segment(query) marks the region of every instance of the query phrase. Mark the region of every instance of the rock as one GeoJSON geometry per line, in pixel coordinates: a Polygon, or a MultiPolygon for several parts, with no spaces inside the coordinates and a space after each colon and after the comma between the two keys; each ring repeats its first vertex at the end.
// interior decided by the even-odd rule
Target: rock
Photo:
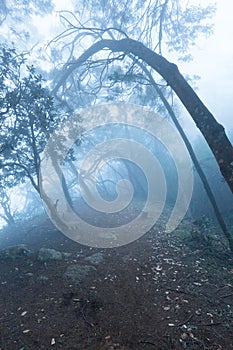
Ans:
{"type": "Polygon", "coordinates": [[[85,261],[87,261],[92,264],[95,265],[99,265],[102,261],[103,263],[104,257],[103,253],[99,253],[101,252],[93,254],[92,255],[85,258],[85,261]]]}
{"type": "Polygon", "coordinates": [[[38,252],[38,260],[45,262],[49,260],[60,260],[68,258],[72,256],[72,254],[70,253],[61,252],[54,249],[46,248],[40,248],[40,249],[38,252]]]}
{"type": "Polygon", "coordinates": [[[33,254],[33,251],[30,249],[24,244],[20,244],[18,245],[5,248],[0,251],[0,259],[14,259],[21,258],[29,256],[33,254]]]}
{"type": "Polygon", "coordinates": [[[43,283],[41,284],[46,284],[48,282],[49,278],[46,276],[42,275],[38,275],[37,277],[36,275],[35,281],[38,282],[43,283]]]}
{"type": "Polygon", "coordinates": [[[123,263],[127,264],[125,263],[127,263],[132,259],[130,254],[126,254],[128,255],[124,255],[122,258],[123,263]]]}
{"type": "Polygon", "coordinates": [[[68,266],[63,276],[64,280],[69,283],[72,283],[79,284],[83,278],[93,271],[96,271],[96,268],[93,266],[87,265],[83,265],[76,264],[68,266]]]}
{"type": "Polygon", "coordinates": [[[38,252],[38,260],[45,262],[45,261],[52,260],[61,260],[63,259],[63,255],[62,252],[58,251],[54,249],[45,248],[41,248],[38,252]]]}
{"type": "Polygon", "coordinates": [[[24,275],[28,277],[33,277],[35,275],[33,273],[29,272],[24,275]]]}
{"type": "Polygon", "coordinates": [[[62,252],[62,254],[65,259],[71,257],[72,255],[72,253],[62,252]]]}

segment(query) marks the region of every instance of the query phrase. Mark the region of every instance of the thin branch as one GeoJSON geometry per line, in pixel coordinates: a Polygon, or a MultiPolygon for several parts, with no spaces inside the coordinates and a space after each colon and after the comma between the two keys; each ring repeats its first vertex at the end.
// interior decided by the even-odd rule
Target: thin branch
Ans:
{"type": "Polygon", "coordinates": [[[30,180],[33,186],[39,194],[39,187],[34,180],[28,168],[22,164],[15,162],[7,162],[9,163],[1,164],[0,163],[0,168],[7,167],[14,167],[14,166],[22,168],[26,172],[27,176],[30,180]]]}

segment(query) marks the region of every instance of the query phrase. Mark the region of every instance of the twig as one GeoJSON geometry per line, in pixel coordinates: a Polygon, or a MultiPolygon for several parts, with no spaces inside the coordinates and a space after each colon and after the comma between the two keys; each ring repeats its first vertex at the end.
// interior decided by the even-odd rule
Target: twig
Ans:
{"type": "Polygon", "coordinates": [[[192,319],[193,315],[192,313],[186,320],[177,324],[178,327],[184,325],[190,321],[192,319]]]}
{"type": "Polygon", "coordinates": [[[81,311],[80,311],[84,320],[89,326],[94,327],[94,324],[88,321],[84,312],[85,307],[86,309],[87,303],[85,303],[81,309],[81,311]]]}
{"type": "Polygon", "coordinates": [[[224,322],[218,322],[214,323],[202,324],[195,325],[196,327],[211,326],[215,326],[224,324],[224,322]]]}
{"type": "Polygon", "coordinates": [[[233,296],[233,293],[232,293],[219,297],[221,298],[225,298],[233,296]]]}
{"type": "Polygon", "coordinates": [[[190,293],[187,292],[182,290],[170,289],[166,289],[169,291],[179,293],[185,294],[189,295],[190,293]]]}
{"type": "Polygon", "coordinates": [[[139,341],[140,344],[147,344],[150,345],[155,346],[157,345],[149,341],[139,341]]]}
{"type": "Polygon", "coordinates": [[[226,288],[232,288],[233,290],[233,285],[228,284],[226,285],[225,285],[217,289],[217,293],[223,289],[226,288]]]}

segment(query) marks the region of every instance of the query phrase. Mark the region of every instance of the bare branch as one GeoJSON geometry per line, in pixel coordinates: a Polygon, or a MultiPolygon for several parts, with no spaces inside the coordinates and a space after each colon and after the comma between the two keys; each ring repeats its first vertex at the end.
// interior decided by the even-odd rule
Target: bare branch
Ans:
{"type": "Polygon", "coordinates": [[[113,52],[124,52],[126,55],[131,54],[141,59],[159,73],[173,89],[194,120],[197,126],[204,136],[214,155],[218,163],[220,169],[232,192],[233,192],[233,148],[231,143],[225,133],[223,126],[219,124],[194,91],[179,71],[177,66],[151,50],[139,42],[132,39],[112,40],[105,39],[95,43],[84,52],[78,59],[71,63],[66,64],[63,69],[53,91],[54,94],[56,94],[61,85],[65,82],[68,77],[72,73],[93,55],[102,50],[107,48],[113,52]]]}

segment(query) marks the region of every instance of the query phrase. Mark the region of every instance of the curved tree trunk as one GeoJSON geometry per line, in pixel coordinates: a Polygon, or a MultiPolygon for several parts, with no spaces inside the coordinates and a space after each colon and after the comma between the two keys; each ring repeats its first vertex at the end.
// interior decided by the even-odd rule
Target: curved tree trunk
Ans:
{"type": "Polygon", "coordinates": [[[123,52],[126,54],[130,54],[130,53],[139,58],[158,72],[162,76],[175,92],[191,116],[205,138],[216,159],[222,174],[233,194],[233,147],[226,135],[223,126],[219,124],[194,91],[179,71],[176,65],[168,61],[163,57],[157,54],[137,41],[127,38],[128,39],[116,40],[102,40],[94,44],[88,49],[76,60],[64,66],[64,67],[53,91],[56,94],[58,90],[65,82],[71,73],[97,52],[105,48],[107,48],[113,52],[123,52]]]}
{"type": "Polygon", "coordinates": [[[188,139],[184,131],[170,105],[160,89],[157,85],[149,71],[145,67],[139,63],[139,65],[148,76],[151,84],[155,89],[157,93],[161,99],[170,116],[182,138],[186,146],[194,165],[201,180],[204,188],[206,192],[220,227],[228,242],[231,252],[233,252],[233,237],[229,231],[221,213],[207,178],[196,156],[191,144],[188,139]]]}

